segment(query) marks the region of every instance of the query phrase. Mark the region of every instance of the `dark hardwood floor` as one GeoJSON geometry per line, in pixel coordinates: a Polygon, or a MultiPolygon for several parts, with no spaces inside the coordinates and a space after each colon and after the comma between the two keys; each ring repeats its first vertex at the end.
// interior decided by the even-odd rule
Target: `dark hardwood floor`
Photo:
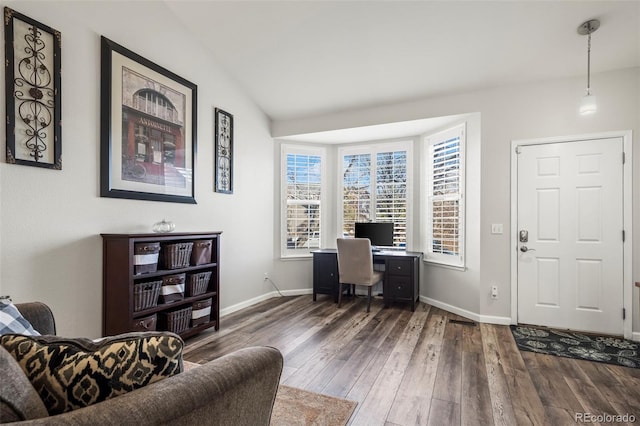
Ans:
{"type": "Polygon", "coordinates": [[[575,416],[593,420],[582,412],[594,415],[632,415],[640,424],[640,370],[519,351],[507,326],[468,323],[466,319],[422,303],[412,313],[408,306],[399,305],[384,309],[380,298],[372,302],[371,312],[366,314],[366,299],[347,300],[339,310],[329,297],[320,295],[315,303],[310,295],[270,299],[222,318],[219,332],[209,331],[187,340],[185,360],[202,363],[243,347],[261,345],[277,347],[286,358],[280,383],[359,402],[349,424],[360,425],[558,425],[582,423],[575,416]]]}

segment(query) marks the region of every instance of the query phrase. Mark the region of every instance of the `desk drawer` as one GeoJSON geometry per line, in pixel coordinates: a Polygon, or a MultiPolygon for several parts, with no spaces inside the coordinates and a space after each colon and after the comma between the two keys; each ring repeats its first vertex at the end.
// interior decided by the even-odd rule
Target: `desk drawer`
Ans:
{"type": "Polygon", "coordinates": [[[400,276],[410,276],[412,272],[412,268],[413,262],[409,259],[410,260],[398,259],[388,259],[387,264],[388,268],[387,273],[391,275],[400,276]]]}
{"type": "Polygon", "coordinates": [[[387,287],[384,291],[388,291],[388,294],[391,299],[401,299],[412,300],[412,295],[414,287],[412,281],[410,277],[396,276],[388,280],[387,287]]]}
{"type": "Polygon", "coordinates": [[[329,270],[320,270],[318,271],[314,271],[314,278],[315,282],[321,285],[326,285],[330,286],[338,282],[339,277],[337,271],[329,270]]]}

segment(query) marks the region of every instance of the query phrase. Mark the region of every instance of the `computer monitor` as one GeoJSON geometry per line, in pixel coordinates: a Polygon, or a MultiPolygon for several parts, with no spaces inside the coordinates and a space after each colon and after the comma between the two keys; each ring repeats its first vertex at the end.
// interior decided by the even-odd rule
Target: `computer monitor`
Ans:
{"type": "Polygon", "coordinates": [[[392,222],[370,222],[368,223],[355,223],[354,232],[354,238],[368,238],[370,241],[372,246],[377,247],[393,247],[394,225],[392,222]]]}

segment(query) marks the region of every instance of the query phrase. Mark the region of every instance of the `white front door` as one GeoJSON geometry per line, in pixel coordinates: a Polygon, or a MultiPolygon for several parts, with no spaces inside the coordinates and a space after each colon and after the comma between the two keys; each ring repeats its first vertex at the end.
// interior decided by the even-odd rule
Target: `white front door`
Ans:
{"type": "Polygon", "coordinates": [[[518,239],[517,284],[518,322],[567,329],[621,335],[623,329],[623,138],[609,138],[569,142],[519,146],[517,158],[517,219],[518,239]]]}

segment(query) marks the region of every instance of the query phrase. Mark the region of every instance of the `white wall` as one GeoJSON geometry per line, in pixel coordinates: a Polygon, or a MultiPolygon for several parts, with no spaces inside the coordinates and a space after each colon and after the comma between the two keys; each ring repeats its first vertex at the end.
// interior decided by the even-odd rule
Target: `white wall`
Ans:
{"type": "MultiPolygon", "coordinates": [[[[153,223],[164,218],[174,221],[178,231],[222,230],[221,277],[221,309],[261,296],[272,289],[263,280],[263,272],[273,268],[272,242],[274,201],[272,180],[263,178],[273,176],[272,147],[268,120],[211,58],[210,53],[192,39],[162,2],[103,2],[1,1],[0,6],[7,6],[62,32],[62,141],[63,171],[57,171],[7,164],[3,154],[0,166],[0,294],[10,294],[15,302],[39,300],[48,303],[56,315],[59,335],[97,337],[101,335],[102,285],[102,244],[100,233],[150,232],[153,223]],[[100,35],[110,39],[198,85],[198,105],[196,183],[197,205],[99,198],[100,35]],[[213,193],[213,107],[220,107],[235,115],[235,190],[233,196],[213,193]]],[[[0,130],[4,136],[5,128],[3,119],[0,130]]],[[[3,66],[0,77],[4,81],[3,66]]]]}
{"type": "MultiPolygon", "coordinates": [[[[637,140],[640,130],[640,68],[634,68],[592,75],[592,87],[598,98],[598,113],[591,116],[577,115],[578,102],[584,91],[584,76],[523,85],[502,87],[444,97],[425,99],[413,102],[338,113],[298,120],[273,122],[272,135],[277,138],[293,135],[473,112],[481,113],[481,160],[480,209],[474,213],[479,216],[480,236],[479,258],[466,260],[480,263],[479,276],[467,279],[473,271],[462,272],[443,269],[435,271],[437,267],[426,265],[423,270],[426,279],[421,288],[421,295],[436,298],[442,303],[466,310],[483,319],[510,319],[510,144],[512,140],[605,132],[619,130],[632,130],[636,148],[633,153],[634,180],[633,197],[633,240],[635,248],[633,255],[633,279],[640,282],[640,185],[637,177],[640,172],[640,151],[637,140]],[[490,232],[492,223],[502,223],[506,233],[494,236],[490,232]],[[497,301],[489,298],[492,284],[498,285],[500,297],[497,301]],[[449,292],[442,291],[447,285],[449,292]]],[[[633,289],[633,331],[640,332],[640,325],[638,288],[633,289]]]]}

